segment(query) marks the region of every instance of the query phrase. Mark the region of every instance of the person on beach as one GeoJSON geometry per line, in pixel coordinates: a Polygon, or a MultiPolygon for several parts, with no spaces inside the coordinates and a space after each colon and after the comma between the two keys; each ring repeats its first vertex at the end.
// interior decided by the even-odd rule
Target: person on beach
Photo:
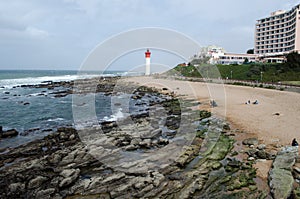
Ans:
{"type": "Polygon", "coordinates": [[[250,104],[251,103],[249,99],[245,104],[250,104]]]}
{"type": "Polygon", "coordinates": [[[256,101],[252,103],[254,104],[258,104],[258,100],[255,100],[256,101]]]}
{"type": "Polygon", "coordinates": [[[213,98],[210,102],[211,107],[214,108],[212,107],[217,107],[217,104],[213,98]]]}
{"type": "Polygon", "coordinates": [[[297,146],[298,148],[298,143],[295,137],[292,141],[292,146],[297,146]]]}

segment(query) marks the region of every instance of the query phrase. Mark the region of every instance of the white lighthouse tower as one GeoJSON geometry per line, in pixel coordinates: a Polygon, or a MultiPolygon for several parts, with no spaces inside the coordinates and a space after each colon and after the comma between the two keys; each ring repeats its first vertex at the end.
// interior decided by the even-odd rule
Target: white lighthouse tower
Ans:
{"type": "Polygon", "coordinates": [[[145,51],[146,64],[145,71],[145,75],[150,75],[150,57],[151,53],[148,48],[146,52],[145,51]]]}

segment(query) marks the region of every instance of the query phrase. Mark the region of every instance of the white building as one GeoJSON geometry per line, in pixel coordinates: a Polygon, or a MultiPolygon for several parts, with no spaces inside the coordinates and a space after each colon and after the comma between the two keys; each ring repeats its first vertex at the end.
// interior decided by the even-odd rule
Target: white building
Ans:
{"type": "Polygon", "coordinates": [[[218,64],[222,64],[226,65],[233,64],[239,64],[239,65],[244,63],[245,61],[250,62],[257,62],[258,60],[258,55],[254,54],[247,54],[229,53],[224,53],[224,54],[215,59],[217,65],[218,64]]]}
{"type": "Polygon", "coordinates": [[[255,28],[255,53],[261,55],[268,56],[281,55],[296,51],[300,52],[300,4],[287,11],[280,10],[271,13],[268,17],[257,20],[255,28]]]}
{"type": "Polygon", "coordinates": [[[258,56],[254,54],[245,54],[231,53],[227,53],[224,48],[213,45],[211,46],[203,47],[198,54],[198,58],[205,57],[209,57],[209,59],[208,63],[211,64],[228,64],[226,65],[233,64],[242,64],[246,61],[244,60],[248,60],[248,62],[254,62],[258,61],[258,56]]]}

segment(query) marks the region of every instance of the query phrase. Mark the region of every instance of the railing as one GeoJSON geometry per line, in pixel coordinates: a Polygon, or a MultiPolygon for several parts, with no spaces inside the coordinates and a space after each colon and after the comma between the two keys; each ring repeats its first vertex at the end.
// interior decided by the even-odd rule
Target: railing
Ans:
{"type": "Polygon", "coordinates": [[[247,80],[228,79],[214,78],[203,78],[191,77],[175,76],[169,77],[171,76],[164,76],[160,75],[157,77],[171,78],[181,80],[195,81],[199,82],[218,83],[231,84],[238,83],[242,83],[249,86],[253,86],[260,87],[261,84],[264,87],[273,86],[277,88],[299,88],[300,90],[300,85],[296,85],[283,83],[279,82],[266,82],[247,80]]]}

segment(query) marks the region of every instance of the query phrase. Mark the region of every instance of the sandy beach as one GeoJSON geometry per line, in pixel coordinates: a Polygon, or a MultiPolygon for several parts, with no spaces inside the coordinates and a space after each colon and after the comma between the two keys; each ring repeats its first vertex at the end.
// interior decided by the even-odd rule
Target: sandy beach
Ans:
{"type": "Polygon", "coordinates": [[[133,81],[146,86],[153,86],[159,88],[167,88],[171,91],[186,98],[198,100],[200,102],[199,109],[209,109],[214,114],[225,119],[235,128],[244,132],[245,137],[254,136],[258,138],[261,143],[287,145],[291,144],[292,138],[298,138],[300,141],[300,124],[299,120],[300,106],[300,94],[298,93],[266,89],[218,84],[209,84],[198,82],[181,81],[172,79],[157,79],[153,77],[133,77],[125,80],[127,81],[133,81]],[[214,108],[210,108],[209,103],[210,99],[214,99],[218,106],[214,108]],[[258,99],[259,104],[255,105],[251,103],[258,99]],[[251,104],[246,104],[244,103],[250,99],[251,104]]]}

